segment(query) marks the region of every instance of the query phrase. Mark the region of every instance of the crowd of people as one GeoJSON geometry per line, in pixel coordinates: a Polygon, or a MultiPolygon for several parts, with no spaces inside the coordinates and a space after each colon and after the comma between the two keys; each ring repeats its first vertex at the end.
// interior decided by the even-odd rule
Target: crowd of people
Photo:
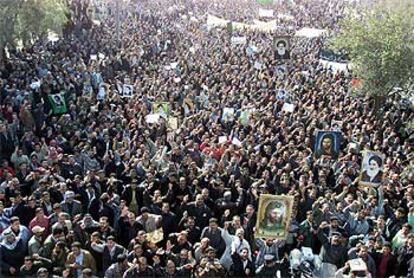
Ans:
{"type": "Polygon", "coordinates": [[[318,52],[327,46],[327,37],[307,38],[294,37],[295,31],[303,27],[324,28],[331,34],[335,32],[349,2],[342,0],[311,0],[277,1],[266,8],[291,17],[278,17],[278,31],[234,30],[227,28],[206,28],[207,14],[248,24],[258,17],[259,3],[252,0],[159,0],[119,1],[120,16],[116,14],[115,1],[78,1],[85,19],[65,30],[64,36],[56,42],[41,41],[21,50],[9,49],[5,60],[0,62],[0,269],[3,277],[291,277],[291,251],[307,246],[320,260],[321,265],[335,266],[334,277],[356,277],[348,260],[360,258],[367,265],[362,277],[414,277],[414,173],[405,171],[413,158],[414,141],[404,128],[406,123],[414,120],[414,112],[400,105],[395,95],[377,112],[371,97],[352,95],[352,71],[334,71],[320,64],[318,52]],[[293,195],[295,200],[287,237],[283,239],[255,237],[255,228],[260,194],[293,195]],[[359,187],[362,153],[365,148],[385,154],[381,184],[377,187],[359,187]],[[315,131],[331,129],[333,121],[341,121],[341,150],[335,158],[328,155],[314,156],[315,131]],[[276,35],[290,35],[290,59],[283,62],[275,58],[273,40],[276,35]],[[165,114],[154,118],[154,103],[165,103],[165,114]],[[233,36],[245,36],[248,44],[235,46],[230,41],[233,36]],[[235,113],[223,117],[224,108],[234,108],[235,113]],[[283,109],[285,102],[294,105],[294,112],[283,109]],[[124,85],[132,86],[133,90],[124,96],[124,85]],[[94,13],[105,11],[104,15],[93,21],[94,13]],[[51,97],[57,95],[64,96],[60,104],[51,97]],[[283,98],[277,97],[280,90],[285,92],[283,98]]]}

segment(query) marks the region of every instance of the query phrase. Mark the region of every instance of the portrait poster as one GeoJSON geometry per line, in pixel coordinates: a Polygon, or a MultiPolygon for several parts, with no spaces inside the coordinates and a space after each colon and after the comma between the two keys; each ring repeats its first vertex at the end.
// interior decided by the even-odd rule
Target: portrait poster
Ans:
{"type": "Polygon", "coordinates": [[[362,151],[363,157],[359,179],[359,185],[368,186],[373,186],[375,187],[380,185],[382,181],[384,168],[384,160],[385,156],[381,153],[368,150],[362,151]]]}
{"type": "Polygon", "coordinates": [[[122,97],[132,98],[134,89],[133,85],[125,84],[123,84],[122,91],[122,97]]]}
{"type": "Polygon", "coordinates": [[[334,159],[338,157],[340,151],[341,141],[341,132],[337,131],[322,131],[318,130],[316,134],[314,152],[315,152],[315,156],[316,158],[320,158],[322,156],[328,156],[334,159]]]}
{"type": "Polygon", "coordinates": [[[241,111],[240,110],[239,119],[241,124],[245,126],[248,125],[249,125],[250,121],[251,115],[253,111],[252,109],[246,109],[241,111]]]}
{"type": "Polygon", "coordinates": [[[234,118],[235,114],[235,109],[230,107],[225,107],[224,109],[223,107],[222,120],[224,121],[228,121],[234,118]]]}
{"type": "Polygon", "coordinates": [[[281,36],[279,37],[275,37],[274,40],[275,54],[275,59],[280,60],[286,60],[290,59],[290,46],[289,37],[287,36],[281,36]]]}
{"type": "Polygon", "coordinates": [[[169,104],[168,102],[153,102],[152,105],[152,113],[154,114],[158,113],[159,114],[164,118],[167,118],[169,114],[170,111],[169,104]]]}
{"type": "Polygon", "coordinates": [[[287,72],[287,67],[284,63],[283,65],[279,65],[275,66],[274,70],[277,75],[282,76],[286,74],[287,72]]]}
{"type": "Polygon", "coordinates": [[[167,124],[168,128],[169,128],[173,130],[177,130],[178,128],[178,118],[176,117],[170,117],[172,116],[168,117],[168,121],[167,124]]]}
{"type": "Polygon", "coordinates": [[[290,94],[287,90],[283,89],[278,89],[277,92],[277,96],[276,96],[278,100],[287,100],[289,98],[290,94]]]}
{"type": "Polygon", "coordinates": [[[256,237],[261,238],[267,238],[284,240],[287,237],[289,229],[294,200],[294,196],[275,195],[265,194],[261,194],[259,200],[258,213],[256,225],[256,237]]]}
{"type": "Polygon", "coordinates": [[[53,114],[56,115],[63,114],[67,112],[67,107],[63,92],[58,94],[48,95],[48,98],[52,108],[53,114]]]}

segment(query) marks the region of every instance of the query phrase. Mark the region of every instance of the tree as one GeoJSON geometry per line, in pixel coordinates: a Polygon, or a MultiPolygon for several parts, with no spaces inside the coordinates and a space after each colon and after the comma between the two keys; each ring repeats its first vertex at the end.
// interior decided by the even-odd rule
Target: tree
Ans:
{"type": "Polygon", "coordinates": [[[374,101],[374,109],[378,111],[394,88],[399,87],[404,87],[408,81],[414,77],[414,6],[412,0],[387,0],[355,10],[344,18],[340,23],[340,31],[331,41],[331,45],[338,50],[344,50],[348,52],[352,63],[353,71],[358,79],[361,80],[361,91],[366,94],[372,97],[374,101]]]}
{"type": "Polygon", "coordinates": [[[62,29],[67,20],[67,16],[68,8],[65,0],[0,0],[1,9],[0,10],[0,56],[3,52],[4,48],[8,45],[13,48],[19,44],[28,45],[38,39],[45,36],[50,32],[54,32],[58,34],[62,34],[62,29]]]}

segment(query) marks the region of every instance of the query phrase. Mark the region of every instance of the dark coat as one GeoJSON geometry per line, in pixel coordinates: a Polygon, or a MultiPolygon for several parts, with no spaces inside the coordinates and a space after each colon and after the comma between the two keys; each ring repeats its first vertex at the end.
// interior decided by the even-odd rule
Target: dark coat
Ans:
{"type": "Polygon", "coordinates": [[[201,207],[197,207],[194,201],[193,203],[186,204],[181,207],[182,212],[186,211],[188,212],[188,216],[192,216],[195,218],[195,222],[196,226],[201,227],[207,227],[209,219],[212,217],[212,213],[210,209],[205,204],[201,207]]]}
{"type": "MultiPolygon", "coordinates": [[[[386,277],[397,275],[398,272],[397,261],[396,257],[394,255],[390,254],[390,257],[387,263],[386,270],[386,277]]],[[[371,254],[375,262],[377,270],[377,274],[378,274],[378,270],[382,259],[383,258],[383,254],[381,253],[375,252],[371,254]]]]}
{"type": "MultiPolygon", "coordinates": [[[[128,186],[127,186],[122,193],[122,200],[123,198],[126,202],[128,206],[129,206],[132,200],[132,187],[128,186]]],[[[143,207],[143,194],[142,189],[138,188],[136,188],[135,191],[135,196],[136,202],[138,206],[138,210],[142,205],[143,207]]],[[[136,213],[138,212],[133,212],[136,213]]]]}
{"type": "Polygon", "coordinates": [[[347,248],[340,245],[335,246],[330,243],[328,239],[321,228],[318,232],[318,237],[321,242],[323,247],[322,248],[321,252],[322,262],[328,263],[336,265],[337,268],[342,268],[347,260],[348,255],[347,248]]]}
{"type": "Polygon", "coordinates": [[[248,261],[246,265],[246,267],[244,267],[243,262],[239,254],[237,252],[232,254],[232,258],[233,264],[231,267],[230,271],[231,271],[233,277],[253,277],[255,272],[255,266],[253,262],[249,260],[248,261]],[[250,272],[247,276],[246,271],[248,268],[250,272]]]}
{"type": "Polygon", "coordinates": [[[143,226],[139,223],[135,221],[133,225],[130,224],[127,217],[120,217],[118,221],[118,233],[119,243],[126,248],[129,245],[130,241],[136,237],[139,230],[144,230],[143,226]]]}
{"type": "Polygon", "coordinates": [[[80,214],[84,213],[83,212],[83,209],[81,203],[75,200],[74,200],[72,204],[72,209],[70,212],[69,205],[66,201],[61,202],[61,205],[62,211],[68,213],[71,217],[72,219],[75,215],[80,214]]]}
{"type": "Polygon", "coordinates": [[[22,265],[24,261],[24,259],[26,252],[26,247],[24,242],[20,239],[16,246],[12,249],[7,248],[2,242],[0,246],[0,264],[1,272],[6,275],[10,275],[9,271],[10,267],[13,267],[18,271],[22,265]]]}
{"type": "Polygon", "coordinates": [[[116,244],[114,248],[115,248],[115,252],[114,250],[113,255],[112,257],[108,247],[105,245],[102,256],[102,270],[105,271],[109,268],[112,264],[117,262],[117,256],[125,253],[126,255],[126,249],[120,245],[116,244]]]}

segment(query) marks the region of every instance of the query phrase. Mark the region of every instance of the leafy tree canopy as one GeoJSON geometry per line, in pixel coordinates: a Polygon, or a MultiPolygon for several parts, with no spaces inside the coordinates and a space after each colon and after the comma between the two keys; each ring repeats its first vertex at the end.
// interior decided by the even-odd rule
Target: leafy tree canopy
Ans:
{"type": "Polygon", "coordinates": [[[0,0],[1,9],[0,10],[0,49],[2,49],[8,44],[15,46],[20,42],[27,44],[37,39],[42,36],[46,35],[50,32],[61,34],[63,26],[67,21],[67,16],[68,8],[65,0],[0,0]]]}
{"type": "MultiPolygon", "coordinates": [[[[404,87],[414,76],[414,1],[410,0],[384,0],[375,4],[358,8],[349,13],[340,23],[340,28],[339,32],[331,41],[331,45],[337,49],[346,50],[349,54],[355,75],[362,81],[361,91],[374,97],[374,99],[385,100],[386,96],[393,91],[394,87],[404,87]]],[[[381,100],[376,104],[380,104],[381,100]]]]}

